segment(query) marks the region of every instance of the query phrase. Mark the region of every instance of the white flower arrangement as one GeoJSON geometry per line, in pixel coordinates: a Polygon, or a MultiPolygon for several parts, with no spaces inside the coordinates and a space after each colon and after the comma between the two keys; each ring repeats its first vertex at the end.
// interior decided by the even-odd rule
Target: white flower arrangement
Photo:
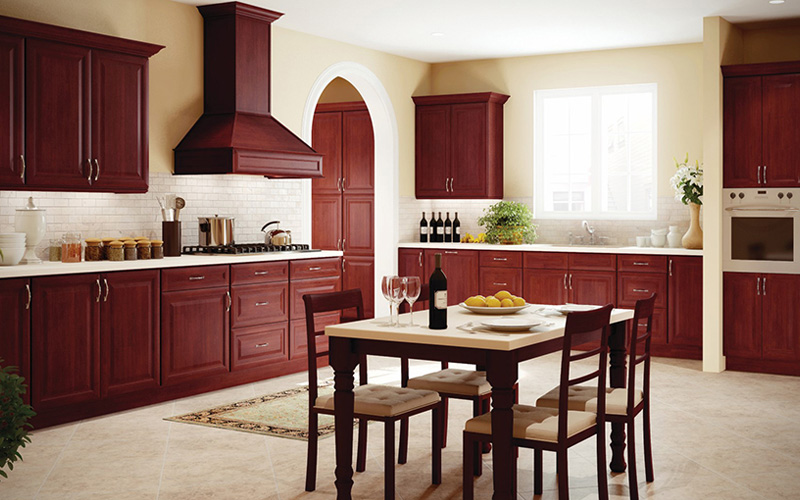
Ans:
{"type": "Polygon", "coordinates": [[[696,160],[694,165],[689,165],[689,157],[688,152],[685,159],[682,163],[674,159],[677,170],[676,174],[670,179],[670,183],[674,190],[676,195],[676,199],[686,205],[693,203],[698,205],[702,205],[703,188],[703,170],[702,165],[696,160]]]}

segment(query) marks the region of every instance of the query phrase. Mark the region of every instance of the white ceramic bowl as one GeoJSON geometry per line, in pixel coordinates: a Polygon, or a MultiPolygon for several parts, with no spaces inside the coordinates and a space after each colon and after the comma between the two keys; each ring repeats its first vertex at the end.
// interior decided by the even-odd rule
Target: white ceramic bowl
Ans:
{"type": "Polygon", "coordinates": [[[0,262],[0,265],[7,266],[11,266],[19,264],[20,261],[25,252],[25,247],[24,245],[20,247],[2,247],[3,258],[0,262]]]}
{"type": "Polygon", "coordinates": [[[650,238],[652,247],[663,247],[666,243],[666,236],[664,235],[660,235],[652,234],[650,238]]]}
{"type": "Polygon", "coordinates": [[[469,306],[462,302],[459,304],[461,307],[478,314],[495,315],[499,315],[512,314],[527,308],[531,304],[526,304],[522,306],[506,307],[483,307],[469,306]]]}

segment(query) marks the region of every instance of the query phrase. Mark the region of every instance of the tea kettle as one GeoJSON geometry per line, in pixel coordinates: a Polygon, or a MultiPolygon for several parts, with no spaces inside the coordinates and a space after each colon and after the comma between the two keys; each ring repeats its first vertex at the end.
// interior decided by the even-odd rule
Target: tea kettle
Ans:
{"type": "Polygon", "coordinates": [[[291,230],[284,230],[279,228],[280,221],[270,221],[261,228],[261,231],[265,233],[265,244],[268,245],[283,246],[291,244],[291,230]],[[266,227],[275,224],[275,228],[267,231],[266,227]]]}

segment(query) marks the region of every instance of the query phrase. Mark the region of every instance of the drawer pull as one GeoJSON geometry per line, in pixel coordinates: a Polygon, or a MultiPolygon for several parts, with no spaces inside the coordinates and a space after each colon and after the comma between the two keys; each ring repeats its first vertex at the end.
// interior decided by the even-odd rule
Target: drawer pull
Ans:
{"type": "Polygon", "coordinates": [[[447,254],[458,255],[458,252],[456,251],[446,251],[443,253],[447,254]]]}
{"type": "Polygon", "coordinates": [[[188,279],[191,281],[205,280],[205,276],[190,276],[188,279]]]}
{"type": "Polygon", "coordinates": [[[317,266],[315,267],[311,267],[307,270],[312,271],[318,271],[322,269],[321,267],[317,266]]]}
{"type": "Polygon", "coordinates": [[[264,343],[255,344],[254,348],[255,347],[258,348],[262,348],[270,346],[268,342],[266,342],[264,343]]]}
{"type": "Polygon", "coordinates": [[[269,274],[269,271],[255,271],[254,274],[256,276],[266,275],[269,274]]]}
{"type": "Polygon", "coordinates": [[[256,301],[255,306],[265,306],[269,304],[269,302],[267,301],[263,302],[257,302],[256,301]]]}
{"type": "Polygon", "coordinates": [[[649,266],[649,263],[647,262],[633,262],[633,265],[642,266],[649,266]]]}
{"type": "Polygon", "coordinates": [[[640,293],[647,293],[650,291],[647,289],[634,288],[633,291],[633,292],[640,293]]]}
{"type": "Polygon", "coordinates": [[[498,258],[496,257],[492,259],[495,261],[502,261],[504,262],[508,260],[507,258],[498,258]]]}
{"type": "Polygon", "coordinates": [[[232,303],[232,298],[229,290],[226,292],[227,300],[226,312],[230,312],[231,311],[232,303]]]}
{"type": "Polygon", "coordinates": [[[30,309],[32,297],[30,285],[26,284],[25,286],[27,294],[27,301],[25,307],[26,311],[30,309]]]}
{"type": "Polygon", "coordinates": [[[495,286],[507,286],[507,283],[503,282],[493,282],[492,284],[495,286]]]}
{"type": "Polygon", "coordinates": [[[637,326],[641,328],[645,328],[647,327],[647,323],[639,323],[637,326]]]}

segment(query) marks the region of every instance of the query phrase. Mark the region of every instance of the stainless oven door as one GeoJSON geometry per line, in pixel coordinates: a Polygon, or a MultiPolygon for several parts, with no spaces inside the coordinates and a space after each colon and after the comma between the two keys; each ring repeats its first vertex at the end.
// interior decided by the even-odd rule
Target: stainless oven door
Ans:
{"type": "Polygon", "coordinates": [[[800,274],[800,210],[790,206],[730,206],[725,208],[724,216],[723,269],[729,271],[768,273],[800,274]]]}

